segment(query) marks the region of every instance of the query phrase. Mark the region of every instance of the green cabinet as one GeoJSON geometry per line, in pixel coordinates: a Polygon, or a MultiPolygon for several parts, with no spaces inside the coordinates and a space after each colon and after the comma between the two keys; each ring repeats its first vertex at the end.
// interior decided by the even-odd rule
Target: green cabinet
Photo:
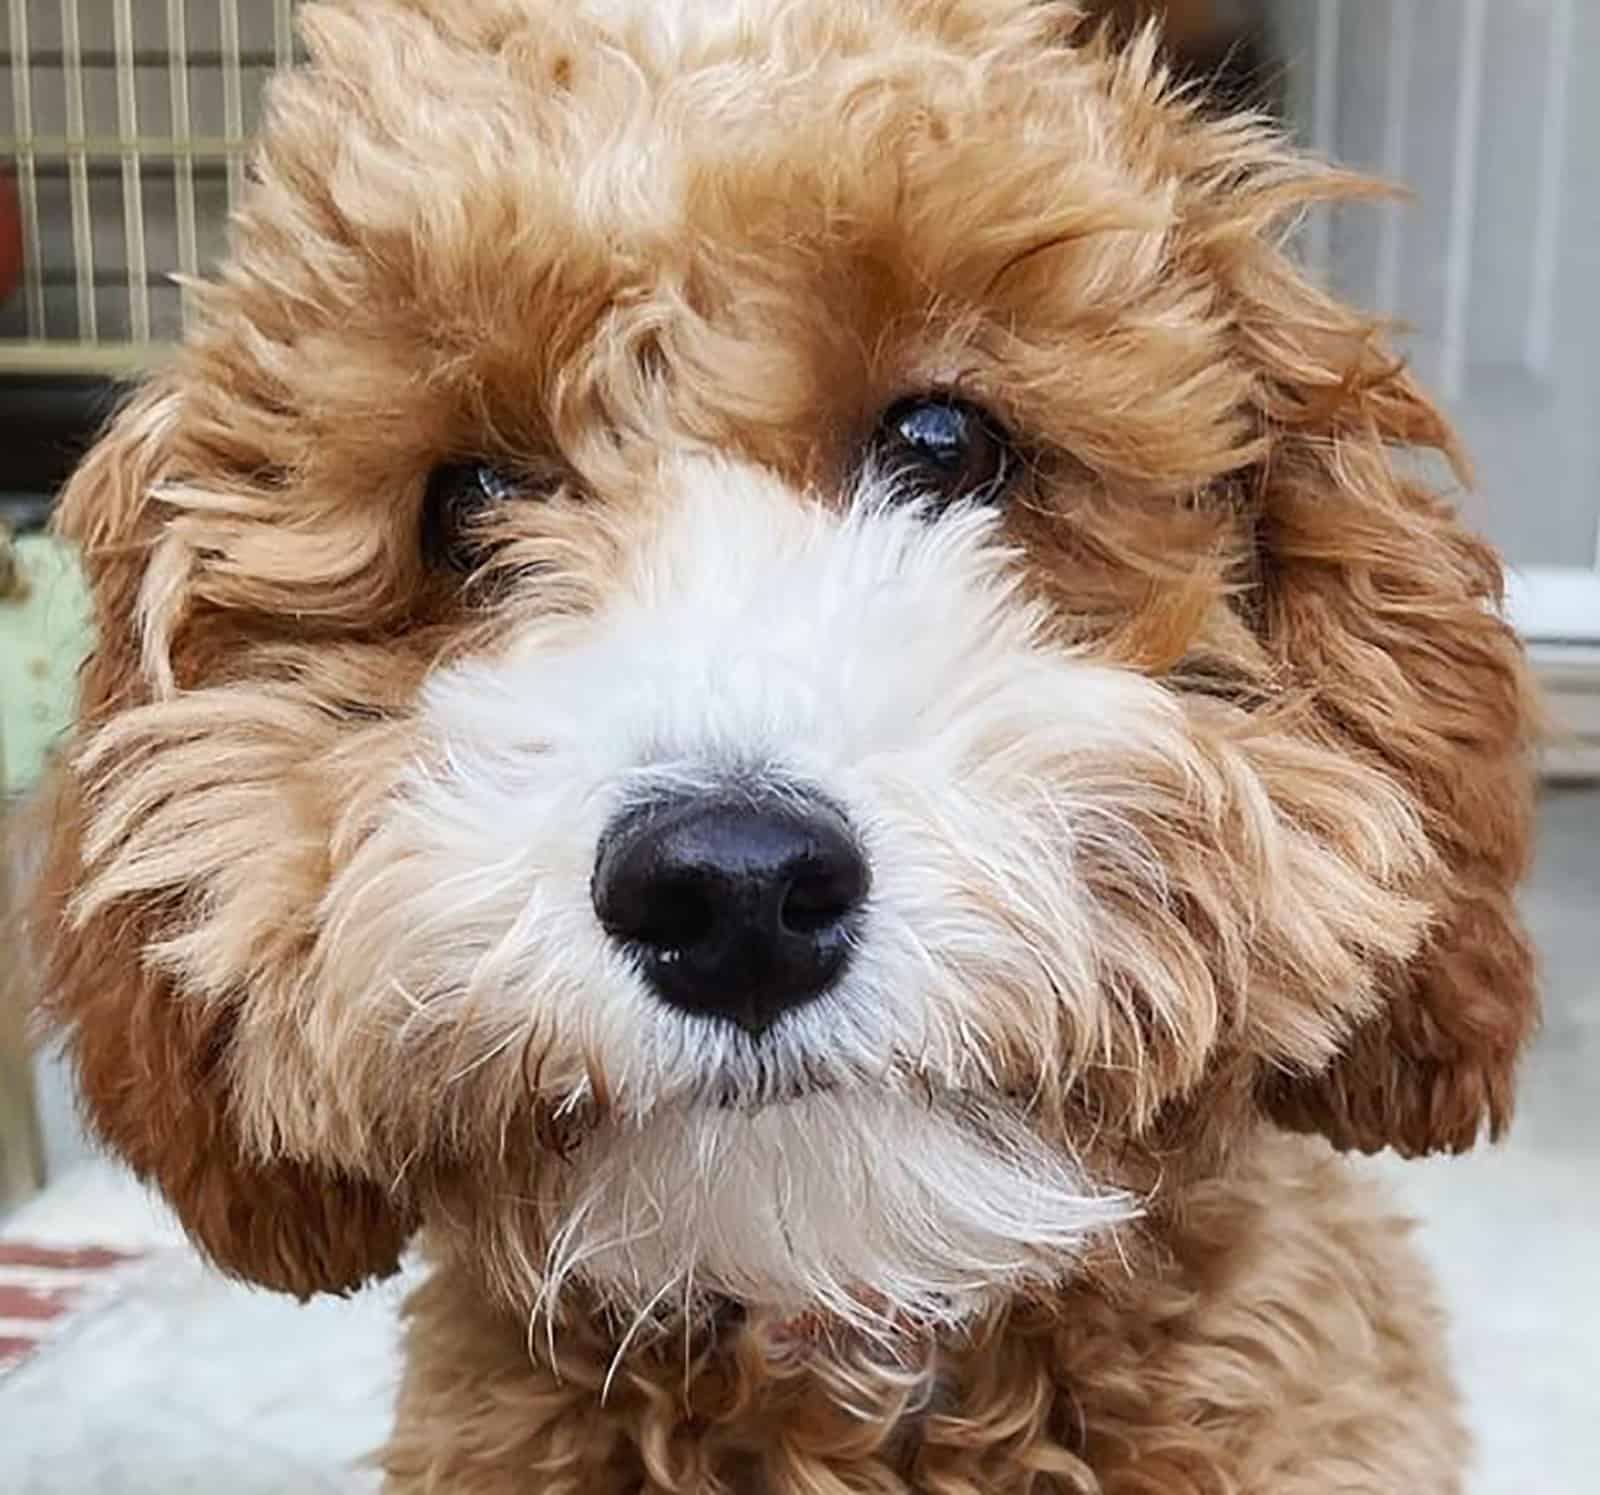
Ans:
{"type": "Polygon", "coordinates": [[[81,574],[70,548],[45,535],[29,535],[8,542],[12,551],[10,584],[0,589],[0,797],[16,794],[35,782],[47,757],[69,723],[73,714],[77,673],[89,639],[89,612],[81,574]]]}

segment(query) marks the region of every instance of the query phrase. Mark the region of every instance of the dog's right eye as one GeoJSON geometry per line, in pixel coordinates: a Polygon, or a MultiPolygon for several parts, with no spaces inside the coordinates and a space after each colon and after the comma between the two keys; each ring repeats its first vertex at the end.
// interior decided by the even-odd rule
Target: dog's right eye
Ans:
{"type": "Polygon", "coordinates": [[[908,485],[909,489],[939,506],[960,500],[982,503],[999,502],[1011,483],[1017,466],[1011,435],[990,412],[970,402],[946,393],[896,400],[881,416],[872,444],[872,453],[883,468],[908,485]]]}
{"type": "Polygon", "coordinates": [[[430,476],[423,507],[421,543],[429,565],[466,574],[474,570],[484,557],[481,539],[474,533],[499,505],[529,492],[527,482],[488,462],[456,462],[438,466],[430,476]]]}

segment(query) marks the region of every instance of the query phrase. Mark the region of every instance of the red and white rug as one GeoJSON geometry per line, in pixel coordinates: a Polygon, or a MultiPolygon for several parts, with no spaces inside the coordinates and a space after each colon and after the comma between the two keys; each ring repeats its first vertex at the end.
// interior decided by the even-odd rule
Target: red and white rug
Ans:
{"type": "Polygon", "coordinates": [[[60,1334],[73,1320],[113,1299],[142,1253],[99,1246],[66,1247],[0,1238],[0,1377],[22,1365],[39,1348],[60,1334]]]}

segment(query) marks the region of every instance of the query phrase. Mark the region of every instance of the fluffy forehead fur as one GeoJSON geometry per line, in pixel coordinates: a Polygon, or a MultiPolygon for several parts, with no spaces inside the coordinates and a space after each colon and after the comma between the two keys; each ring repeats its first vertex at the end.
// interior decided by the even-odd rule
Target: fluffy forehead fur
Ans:
{"type": "Polygon", "coordinates": [[[1282,247],[1296,211],[1361,187],[1289,153],[1259,121],[1209,121],[1166,85],[1149,41],[1120,56],[1078,33],[1070,7],[988,0],[746,0],[727,6],[357,0],[305,9],[311,67],[278,83],[231,257],[176,368],[138,397],[66,495],[63,526],[84,546],[100,622],[41,907],[56,1005],[101,1131],[168,1192],[200,1242],[232,1270],[303,1293],[384,1271],[419,1221],[524,1312],[571,1277],[644,1313],[705,1288],[794,1309],[957,1317],[973,1295],[1091,1270],[1142,1201],[1149,1225],[1267,1118],[1362,1147],[1459,1148],[1508,1117],[1511,1066],[1531,1016],[1527,951],[1510,906],[1527,824],[1526,693],[1491,554],[1396,466],[1395,446],[1450,448],[1448,431],[1365,321],[1306,283],[1282,247]],[[586,880],[606,818],[650,788],[749,780],[828,793],[853,816],[874,859],[875,896],[849,979],[760,1050],[657,1005],[593,921],[586,880]],[[1003,512],[912,513],[862,458],[881,410],[902,395],[950,390],[995,412],[1026,459],[1003,512]],[[529,484],[487,527],[491,557],[467,584],[428,568],[418,536],[428,473],[443,461],[485,457],[529,484]]]}

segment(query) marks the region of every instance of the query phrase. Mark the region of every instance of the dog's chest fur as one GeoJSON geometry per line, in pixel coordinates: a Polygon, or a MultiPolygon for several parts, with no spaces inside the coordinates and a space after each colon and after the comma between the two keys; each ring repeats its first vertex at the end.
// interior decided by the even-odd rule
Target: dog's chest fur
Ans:
{"type": "Polygon", "coordinates": [[[494,1469],[496,1494],[564,1487],[602,1494],[719,1489],[749,1495],[844,1489],[895,1495],[932,1491],[1064,1489],[1091,1495],[1236,1493],[1278,1495],[1285,1489],[1440,1490],[1437,1473],[1460,1462],[1465,1445],[1441,1351],[1431,1284],[1398,1222],[1367,1182],[1318,1144],[1264,1135],[1227,1176],[1197,1191],[1164,1270],[1141,1271],[1120,1284],[1069,1286],[1050,1301],[1017,1302],[961,1335],[903,1348],[896,1360],[809,1323],[730,1313],[699,1348],[669,1338],[619,1354],[616,1332],[578,1321],[529,1339],[526,1319],[490,1307],[470,1268],[445,1264],[410,1302],[406,1377],[395,1434],[383,1457],[393,1495],[462,1488],[494,1469]],[[1341,1431],[1359,1422],[1366,1430],[1355,1466],[1341,1431]]]}

